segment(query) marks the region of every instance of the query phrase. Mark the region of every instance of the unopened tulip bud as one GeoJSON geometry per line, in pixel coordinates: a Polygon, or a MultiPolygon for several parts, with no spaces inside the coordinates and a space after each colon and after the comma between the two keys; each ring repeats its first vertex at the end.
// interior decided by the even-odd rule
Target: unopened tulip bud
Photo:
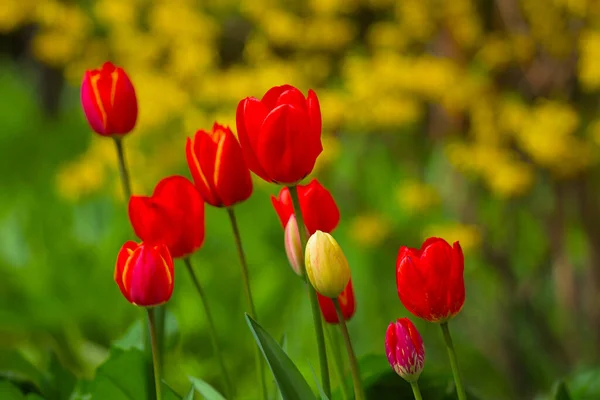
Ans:
{"type": "Polygon", "coordinates": [[[84,75],[81,87],[81,103],[86,119],[93,130],[101,136],[119,136],[124,135],[132,131],[137,121],[138,109],[137,100],[134,87],[126,72],[121,68],[114,65],[110,62],[105,62],[100,68],[86,71],[84,75]]]}
{"type": "Polygon", "coordinates": [[[412,382],[417,381],[424,367],[425,353],[422,339],[418,331],[412,322],[407,318],[402,318],[389,324],[386,334],[385,344],[387,357],[390,364],[397,374],[407,381],[412,382]]]}
{"type": "Polygon", "coordinates": [[[299,276],[303,276],[303,267],[302,263],[303,257],[299,231],[295,216],[292,213],[286,225],[284,234],[285,248],[290,265],[294,271],[299,276]]]}
{"type": "Polygon", "coordinates": [[[317,230],[309,239],[306,246],[305,261],[307,275],[311,283],[318,293],[330,298],[337,298],[345,289],[350,279],[350,271],[348,262],[340,247],[336,241],[330,234],[317,230]]]}
{"type": "Polygon", "coordinates": [[[173,260],[166,245],[162,244],[154,245],[129,241],[122,246],[117,259],[114,276],[115,281],[125,298],[131,303],[138,306],[151,307],[160,305],[168,301],[172,294],[174,286],[174,267],[173,260]]]}

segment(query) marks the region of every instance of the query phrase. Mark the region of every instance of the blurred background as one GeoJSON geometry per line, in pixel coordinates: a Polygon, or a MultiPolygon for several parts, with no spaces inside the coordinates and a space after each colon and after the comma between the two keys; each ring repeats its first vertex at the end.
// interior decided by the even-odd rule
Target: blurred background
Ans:
{"type": "MultiPolygon", "coordinates": [[[[599,379],[600,350],[600,2],[593,0],[318,0],[298,1],[164,0],[3,0],[0,9],[0,248],[0,345],[2,354],[17,351],[43,371],[51,368],[53,354],[78,377],[91,379],[115,342],[144,314],[124,300],[113,281],[114,262],[122,242],[133,238],[119,181],[113,143],[91,133],[80,110],[79,87],[84,71],[110,60],[126,69],[136,88],[140,112],[137,127],[125,142],[136,194],[150,194],[157,181],[170,174],[190,175],[185,164],[184,141],[198,129],[209,129],[215,120],[235,128],[235,105],[246,96],[261,97],[269,87],[289,82],[304,91],[315,89],[322,106],[324,150],[313,173],[331,190],[341,209],[342,221],[334,233],[350,261],[358,307],[349,327],[359,357],[384,354],[383,337],[389,321],[408,315],[398,299],[394,279],[396,254],[401,245],[417,247],[431,234],[462,243],[466,256],[467,301],[462,312],[451,324],[465,381],[481,399],[529,399],[548,393],[555,379],[576,380],[580,370],[599,379]]],[[[256,180],[253,197],[237,208],[250,267],[260,323],[276,338],[286,335],[288,352],[308,378],[317,363],[310,311],[303,288],[286,261],[282,230],[269,198],[280,188],[256,180]]],[[[226,212],[208,207],[206,243],[193,260],[212,303],[227,361],[246,399],[258,398],[254,381],[252,340],[242,315],[244,307],[238,263],[226,212]]],[[[181,393],[188,387],[187,375],[197,376],[221,388],[200,302],[179,264],[175,294],[168,306],[174,336],[166,362],[166,380],[181,393]]],[[[450,370],[438,327],[415,320],[425,340],[428,356],[425,374],[450,370]]],[[[3,369],[12,367],[5,357],[3,369]]]]}

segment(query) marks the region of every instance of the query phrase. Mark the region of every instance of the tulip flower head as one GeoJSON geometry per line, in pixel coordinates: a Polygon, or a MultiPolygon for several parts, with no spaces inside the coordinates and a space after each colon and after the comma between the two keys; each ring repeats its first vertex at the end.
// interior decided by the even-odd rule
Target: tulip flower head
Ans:
{"type": "Polygon", "coordinates": [[[350,269],[346,258],[337,242],[330,234],[320,231],[316,231],[309,239],[306,246],[305,259],[306,272],[309,279],[316,291],[324,296],[331,298],[337,298],[344,290],[350,280],[350,269]]]}
{"type": "Polygon", "coordinates": [[[236,124],[241,147],[249,169],[266,181],[289,185],[298,183],[313,170],[316,160],[322,151],[321,134],[322,126],[320,106],[315,92],[310,89],[306,98],[297,88],[288,85],[274,87],[267,91],[261,100],[251,97],[243,99],[238,105],[236,115],[236,124]]]}
{"type": "MultiPolygon", "coordinates": [[[[352,281],[351,279],[342,293],[337,298],[345,321],[349,321],[353,316],[356,310],[356,304],[353,290],[352,281]]],[[[326,322],[330,324],[339,324],[339,320],[337,314],[334,303],[332,299],[317,293],[319,305],[323,316],[326,322]]]]}
{"type": "Polygon", "coordinates": [[[160,305],[167,302],[172,295],[174,284],[174,263],[168,249],[164,244],[152,245],[142,243],[138,244],[132,241],[128,241],[122,247],[118,255],[115,270],[114,279],[125,298],[131,303],[138,306],[151,307],[160,305]]]}
{"type": "Polygon", "coordinates": [[[299,230],[295,216],[291,215],[284,231],[284,243],[287,257],[291,267],[298,276],[304,276],[304,270],[302,248],[299,230]]]}
{"type": "MultiPolygon", "coordinates": [[[[303,218],[310,236],[318,230],[325,232],[330,233],[337,227],[340,219],[340,213],[333,197],[327,189],[325,189],[317,179],[313,179],[308,185],[298,185],[297,187],[299,200],[303,218]]],[[[273,206],[279,217],[282,226],[285,227],[294,211],[291,197],[288,187],[283,187],[280,191],[278,197],[271,196],[273,206]]]]}
{"type": "Polygon", "coordinates": [[[387,358],[394,371],[404,379],[409,382],[413,382],[417,381],[424,367],[425,353],[422,339],[418,331],[412,322],[407,318],[402,318],[394,322],[390,323],[386,332],[385,345],[387,358]]]}
{"type": "Polygon", "coordinates": [[[182,176],[170,176],[160,181],[157,185],[152,196],[131,196],[129,203],[129,216],[131,224],[137,236],[146,243],[165,243],[174,258],[181,258],[190,255],[202,246],[205,235],[204,202],[196,187],[186,178],[182,176]]]}
{"type": "Polygon", "coordinates": [[[196,186],[206,202],[215,207],[228,207],[245,200],[252,194],[252,184],[250,172],[245,163],[239,143],[229,128],[215,123],[211,131],[198,130],[193,138],[187,138],[186,151],[187,162],[196,186]]]}
{"type": "Polygon", "coordinates": [[[414,315],[430,322],[441,323],[446,322],[459,313],[465,302],[464,269],[464,259],[461,247],[457,241],[452,247],[445,240],[438,238],[430,238],[425,241],[420,249],[409,248],[404,246],[400,248],[396,265],[396,277],[398,294],[401,301],[408,311],[414,315]]]}
{"type": "Polygon", "coordinates": [[[137,100],[134,87],[125,71],[109,62],[105,62],[100,69],[87,70],[84,75],[81,87],[81,102],[84,113],[89,124],[96,133],[103,136],[115,136],[124,135],[132,131],[136,123],[138,112],[137,100]]]}

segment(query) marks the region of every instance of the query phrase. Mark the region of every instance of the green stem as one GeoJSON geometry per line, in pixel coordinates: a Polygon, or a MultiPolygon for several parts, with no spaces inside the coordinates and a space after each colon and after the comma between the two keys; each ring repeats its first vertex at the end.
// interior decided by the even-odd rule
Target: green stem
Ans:
{"type": "Polygon", "coordinates": [[[448,325],[448,322],[443,322],[441,326],[450,361],[452,371],[456,387],[457,394],[459,400],[465,400],[467,399],[460,375],[456,354],[453,344],[448,325]]]}
{"type": "Polygon", "coordinates": [[[333,361],[334,371],[339,382],[340,387],[342,392],[342,398],[345,400],[349,400],[350,397],[347,386],[345,383],[344,374],[342,366],[343,364],[339,347],[337,342],[334,336],[334,332],[331,331],[331,326],[326,325],[324,329],[325,335],[330,348],[333,355],[333,361]]]}
{"type": "MultiPolygon", "coordinates": [[[[114,139],[117,155],[120,178],[125,199],[126,205],[127,207],[132,192],[130,180],[130,176],[123,145],[123,137],[115,136],[114,139]]],[[[159,316],[156,326],[158,345],[160,350],[162,346],[164,327],[164,320],[159,316]]],[[[152,357],[151,342],[148,331],[143,329],[143,341],[146,354],[149,360],[152,357]]],[[[152,385],[151,368],[149,367],[147,374],[147,385],[149,389],[152,385]]],[[[153,309],[148,309],[148,313],[157,313],[156,309],[152,308],[153,309]]],[[[162,365],[162,359],[159,359],[159,364],[162,365]]],[[[158,351],[161,356],[163,351],[158,351]]]]}
{"type": "Polygon", "coordinates": [[[114,139],[116,147],[118,159],[119,166],[119,170],[124,194],[126,202],[128,202],[132,192],[131,187],[129,172],[127,165],[126,160],[123,144],[123,138],[116,136],[114,139]]]}
{"type": "Polygon", "coordinates": [[[414,395],[415,400],[422,400],[422,397],[418,383],[418,381],[413,381],[415,382],[410,382],[411,387],[414,395]]]}
{"type": "Polygon", "coordinates": [[[183,259],[194,285],[199,295],[207,318],[209,329],[209,333],[214,351],[220,365],[220,367],[225,386],[226,395],[227,399],[233,399],[233,393],[230,379],[226,369],[223,357],[218,343],[218,339],[214,322],[207,300],[206,295],[193,269],[190,258],[188,257],[183,259]]]}
{"type": "Polygon", "coordinates": [[[156,331],[157,339],[159,347],[159,352],[160,356],[159,361],[161,368],[164,364],[165,342],[165,328],[166,308],[166,304],[152,308],[155,315],[156,327],[156,331]]]}
{"type": "Polygon", "coordinates": [[[152,355],[154,371],[154,379],[155,383],[156,395],[157,400],[162,400],[161,391],[161,366],[159,361],[160,359],[160,352],[156,332],[156,327],[154,315],[152,308],[148,308],[147,311],[149,326],[152,350],[152,355]]]}
{"type": "MultiPolygon", "coordinates": [[[[238,225],[235,213],[233,208],[229,207],[227,210],[233,231],[238,254],[240,261],[243,286],[249,315],[255,320],[257,320],[257,316],[255,306],[253,300],[251,289],[248,266],[242,244],[241,236],[238,225]]],[[[262,354],[258,346],[255,346],[255,360],[258,376],[261,386],[261,391],[263,399],[267,400],[268,396],[265,378],[262,354]]]]}
{"type": "MultiPolygon", "coordinates": [[[[323,329],[322,319],[316,291],[308,281],[307,288],[310,300],[316,337],[320,365],[321,379],[323,389],[327,397],[331,397],[331,392],[329,372],[327,358],[323,329]]],[[[290,186],[289,190],[298,227],[303,254],[307,241],[306,232],[298,195],[297,186],[290,186]]],[[[303,275],[306,280],[306,275],[303,262],[303,275]]]]}
{"type": "Polygon", "coordinates": [[[340,304],[337,298],[332,299],[334,304],[339,321],[340,327],[349,359],[350,363],[351,374],[353,379],[355,396],[355,400],[362,400],[366,399],[362,386],[359,369],[355,354],[351,342],[340,304]]]}

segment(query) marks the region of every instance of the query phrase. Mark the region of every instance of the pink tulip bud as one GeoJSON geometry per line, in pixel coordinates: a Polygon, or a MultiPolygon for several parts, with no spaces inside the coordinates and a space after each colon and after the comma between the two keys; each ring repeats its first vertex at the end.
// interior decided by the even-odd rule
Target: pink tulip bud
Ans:
{"type": "Polygon", "coordinates": [[[292,213],[285,227],[284,237],[286,253],[291,267],[298,276],[303,276],[303,265],[304,260],[297,221],[294,215],[292,213]]]}
{"type": "Polygon", "coordinates": [[[422,338],[413,323],[407,318],[402,318],[389,324],[386,334],[385,344],[388,360],[395,372],[408,382],[413,382],[417,381],[424,367],[425,353],[422,338]]]}

